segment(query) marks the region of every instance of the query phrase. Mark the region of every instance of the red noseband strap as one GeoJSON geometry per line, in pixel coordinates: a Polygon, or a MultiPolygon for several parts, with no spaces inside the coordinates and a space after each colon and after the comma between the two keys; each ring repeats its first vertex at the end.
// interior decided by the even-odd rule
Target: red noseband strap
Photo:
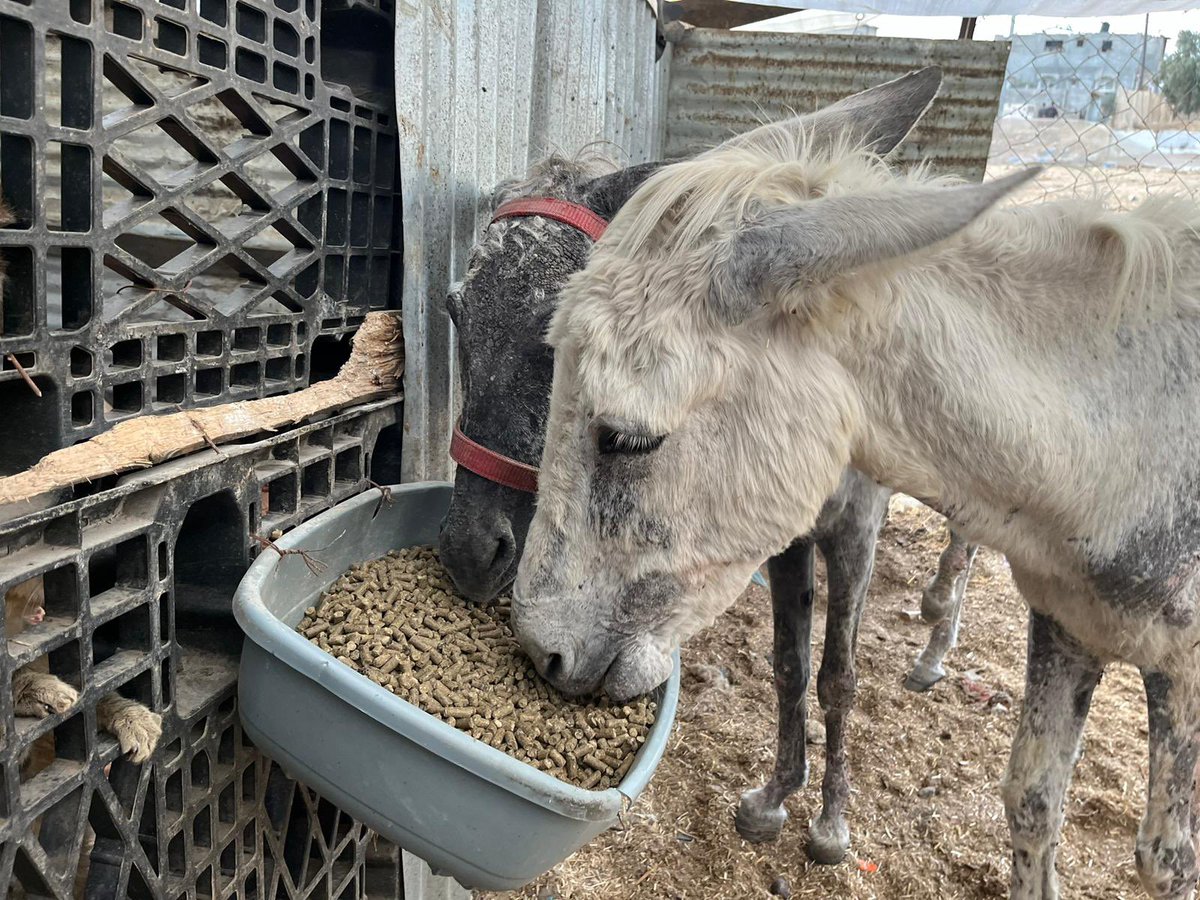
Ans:
{"type": "Polygon", "coordinates": [[[538,493],[538,469],[485,448],[465,436],[457,424],[451,439],[450,454],[457,464],[485,479],[514,489],[530,493],[538,493]]]}
{"type": "Polygon", "coordinates": [[[494,213],[492,222],[505,218],[531,216],[543,216],[569,225],[589,236],[593,241],[598,240],[606,229],[608,224],[606,220],[585,206],[552,198],[521,198],[505,202],[494,213]]]}
{"type": "MultiPolygon", "coordinates": [[[[450,446],[450,455],[457,464],[485,479],[523,492],[538,493],[538,469],[488,449],[468,438],[456,423],[450,446]]],[[[493,215],[493,222],[505,218],[529,216],[543,216],[574,227],[595,241],[603,234],[608,224],[606,220],[588,208],[578,204],[552,198],[522,198],[508,201],[500,206],[493,215]]]]}

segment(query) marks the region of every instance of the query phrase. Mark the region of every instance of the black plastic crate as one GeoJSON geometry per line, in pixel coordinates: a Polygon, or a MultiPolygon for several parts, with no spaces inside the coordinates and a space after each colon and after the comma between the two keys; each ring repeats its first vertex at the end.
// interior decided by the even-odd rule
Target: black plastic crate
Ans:
{"type": "Polygon", "coordinates": [[[47,621],[6,639],[0,668],[0,882],[16,894],[71,898],[80,869],[85,819],[97,833],[94,848],[84,858],[87,897],[400,897],[399,852],[297,784],[244,740],[237,717],[235,690],[241,635],[230,613],[232,593],[249,563],[264,548],[262,542],[351,495],[397,479],[401,404],[389,399],[260,440],[194,454],[94,488],[89,495],[0,524],[0,593],[40,574],[46,588],[47,621]],[[113,738],[96,727],[96,704],[117,690],[164,715],[164,734],[152,759],[139,767],[124,760],[113,738]],[[66,711],[41,720],[14,717],[11,683],[15,670],[38,661],[79,690],[79,700],[66,711]],[[21,765],[30,747],[48,734],[54,738],[54,762],[22,782],[21,765]]]}
{"type": "Polygon", "coordinates": [[[27,438],[0,446],[0,474],[26,468],[46,452],[91,436],[128,417],[294,391],[336,368],[349,349],[340,337],[354,329],[368,310],[398,307],[400,244],[396,131],[388,81],[392,56],[390,13],[379,4],[332,2],[324,14],[315,0],[62,0],[34,3],[0,0],[0,190],[19,220],[0,234],[9,277],[0,314],[0,407],[27,438]],[[373,34],[368,54],[353,54],[346,35],[373,34]],[[40,399],[27,387],[10,352],[42,390],[40,399]]]}

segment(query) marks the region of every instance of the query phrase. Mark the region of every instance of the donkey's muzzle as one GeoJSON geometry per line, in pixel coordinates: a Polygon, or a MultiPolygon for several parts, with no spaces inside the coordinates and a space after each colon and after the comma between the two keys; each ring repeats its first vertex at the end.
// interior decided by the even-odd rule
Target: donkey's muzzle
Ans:
{"type": "Polygon", "coordinates": [[[440,560],[450,575],[460,593],[469,600],[476,602],[486,602],[498,595],[512,582],[518,561],[516,541],[511,524],[503,515],[486,515],[481,518],[466,519],[455,516],[452,509],[440,533],[438,547],[440,560]]]}

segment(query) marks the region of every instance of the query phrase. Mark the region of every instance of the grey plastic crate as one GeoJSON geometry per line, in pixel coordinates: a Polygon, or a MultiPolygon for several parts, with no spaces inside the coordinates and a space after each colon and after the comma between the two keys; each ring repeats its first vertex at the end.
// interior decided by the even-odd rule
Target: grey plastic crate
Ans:
{"type": "Polygon", "coordinates": [[[19,633],[0,636],[0,898],[177,900],[360,900],[401,898],[399,850],[307,787],[298,786],[245,738],[236,709],[236,679],[241,636],[230,611],[234,589],[261,548],[257,538],[291,528],[361,491],[380,497],[367,479],[386,482],[397,478],[401,423],[400,401],[394,397],[333,415],[325,420],[199,453],[64,492],[63,502],[39,510],[26,502],[0,509],[0,594],[36,575],[44,578],[46,620],[19,633]],[[152,758],[138,767],[123,758],[111,734],[97,727],[96,703],[114,690],[163,714],[163,735],[152,758]],[[69,709],[42,719],[18,718],[12,704],[12,675],[25,665],[39,666],[76,687],[80,697],[69,709]],[[53,763],[31,772],[22,765],[34,745],[53,740],[53,763]],[[96,832],[90,850],[83,822],[96,832]]]}
{"type": "Polygon", "coordinates": [[[0,236],[9,274],[0,307],[0,407],[26,437],[0,446],[0,475],[35,464],[45,453],[87,439],[130,417],[292,392],[332,375],[349,352],[348,335],[371,310],[399,308],[400,237],[397,138],[392,91],[391,6],[310,0],[0,0],[0,193],[17,218],[0,236]],[[41,396],[29,390],[10,353],[39,387],[41,396]]]}
{"type": "Polygon", "coordinates": [[[452,494],[450,485],[427,483],[392,487],[393,503],[381,505],[378,493],[352,498],[295,529],[279,542],[281,549],[306,549],[328,567],[316,576],[298,554],[263,553],[250,569],[234,597],[234,614],[247,635],[238,684],[243,725],[254,741],[301,782],[470,889],[516,889],[545,872],[616,821],[625,797],[634,800],[646,785],[662,755],[674,720],[679,680],[678,658],[671,679],[659,690],[659,715],[634,765],[618,789],[588,791],[561,782],[478,741],[416,708],[314,647],[294,630],[307,606],[348,567],[402,547],[433,543],[452,494]]]}

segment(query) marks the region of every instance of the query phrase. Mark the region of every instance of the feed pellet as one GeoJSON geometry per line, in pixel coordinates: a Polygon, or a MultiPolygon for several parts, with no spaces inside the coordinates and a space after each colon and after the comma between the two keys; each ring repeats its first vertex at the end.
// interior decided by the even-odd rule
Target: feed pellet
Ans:
{"type": "Polygon", "coordinates": [[[604,697],[582,702],[568,700],[540,678],[514,638],[508,624],[510,605],[506,599],[486,607],[469,604],[457,595],[433,548],[421,547],[397,551],[347,570],[323,595],[317,607],[309,607],[297,628],[310,642],[402,698],[481,741],[575,786],[600,790],[618,785],[629,769],[654,720],[656,704],[645,696],[618,707],[604,697]]]}

